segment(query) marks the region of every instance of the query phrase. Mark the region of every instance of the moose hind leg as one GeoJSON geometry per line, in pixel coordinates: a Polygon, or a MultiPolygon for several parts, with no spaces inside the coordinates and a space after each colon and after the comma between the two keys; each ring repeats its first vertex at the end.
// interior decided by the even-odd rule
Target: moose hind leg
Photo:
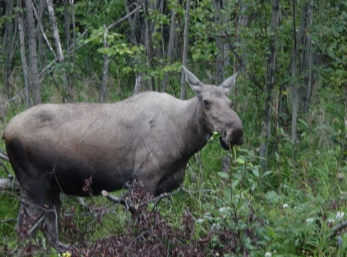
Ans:
{"type": "Polygon", "coordinates": [[[15,230],[19,236],[19,237],[24,239],[29,237],[31,238],[35,238],[38,229],[43,220],[44,214],[44,209],[42,208],[43,204],[43,197],[38,194],[27,194],[25,190],[22,189],[21,196],[21,204],[18,216],[15,230]]]}
{"type": "Polygon", "coordinates": [[[42,227],[42,231],[50,243],[59,251],[63,251],[69,248],[68,247],[68,246],[63,244],[59,241],[58,230],[58,223],[60,211],[60,207],[61,203],[60,200],[60,192],[55,190],[50,190],[47,194],[44,206],[46,210],[45,211],[44,219],[42,227]]]}

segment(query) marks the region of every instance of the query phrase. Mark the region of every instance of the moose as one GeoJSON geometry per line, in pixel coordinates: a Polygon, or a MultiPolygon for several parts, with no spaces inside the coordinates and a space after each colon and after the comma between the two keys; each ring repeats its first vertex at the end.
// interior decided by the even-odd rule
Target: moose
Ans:
{"type": "Polygon", "coordinates": [[[196,96],[187,100],[180,100],[166,93],[152,92],[143,92],[116,103],[84,103],[42,104],[31,107],[13,118],[2,133],[8,157],[20,186],[22,200],[16,226],[17,231],[24,225],[32,225],[26,236],[35,237],[37,230],[41,230],[52,245],[58,249],[63,250],[69,247],[59,241],[57,224],[60,208],[60,193],[75,196],[99,195],[103,190],[112,191],[123,189],[135,179],[142,182],[146,189],[155,196],[174,190],[182,184],[187,164],[190,158],[205,146],[213,132],[220,132],[220,145],[227,150],[234,146],[243,144],[243,125],[235,111],[231,109],[232,103],[227,96],[235,83],[237,72],[218,86],[204,84],[192,73],[183,66],[186,79],[196,96]],[[90,190],[84,190],[85,181],[91,178],[90,190]]]}

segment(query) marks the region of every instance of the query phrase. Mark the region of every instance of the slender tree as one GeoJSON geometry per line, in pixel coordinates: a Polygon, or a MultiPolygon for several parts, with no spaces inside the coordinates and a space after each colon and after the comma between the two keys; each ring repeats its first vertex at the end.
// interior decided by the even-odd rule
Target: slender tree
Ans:
{"type": "Polygon", "coordinates": [[[27,25],[28,29],[27,32],[28,36],[29,54],[29,64],[30,70],[29,68],[30,73],[28,77],[30,93],[32,91],[34,104],[38,104],[41,103],[41,86],[39,76],[38,67],[37,44],[37,31],[36,24],[34,18],[34,8],[32,0],[25,0],[25,4],[27,17],[27,25]]]}
{"type": "Polygon", "coordinates": [[[271,106],[273,98],[273,92],[275,84],[276,59],[276,31],[279,23],[280,5],[280,0],[272,0],[272,11],[271,28],[273,32],[273,35],[270,40],[269,45],[269,55],[267,61],[267,77],[265,91],[264,90],[265,96],[265,107],[263,121],[263,135],[265,135],[265,141],[261,144],[260,151],[261,162],[260,162],[262,170],[265,171],[267,170],[267,165],[268,149],[271,136],[271,106]]]}
{"type": "MultiPolygon", "coordinates": [[[[183,44],[182,61],[183,65],[187,65],[188,45],[188,36],[189,30],[190,4],[190,0],[187,0],[186,4],[185,17],[185,21],[183,39],[184,43],[183,44]]],[[[186,94],[185,79],[185,75],[183,70],[182,72],[181,81],[181,85],[180,98],[182,99],[186,99],[186,94]]]]}
{"type": "MultiPolygon", "coordinates": [[[[216,60],[216,84],[220,85],[223,81],[223,68],[224,70],[223,63],[223,59],[224,47],[223,42],[222,35],[217,29],[216,42],[216,46],[218,50],[218,52],[216,60]]],[[[222,21],[220,12],[222,5],[223,1],[221,0],[214,0],[213,2],[215,9],[215,23],[216,27],[220,27],[222,21]]]]}
{"type": "Polygon", "coordinates": [[[296,22],[296,1],[292,0],[293,25],[292,29],[293,37],[293,43],[291,61],[291,74],[292,78],[291,85],[292,109],[292,135],[291,139],[293,144],[297,141],[297,126],[298,100],[297,79],[296,80],[297,73],[296,69],[297,55],[297,43],[296,22]]]}
{"type": "MultiPolygon", "coordinates": [[[[47,7],[51,26],[51,32],[54,40],[55,46],[55,53],[58,62],[62,63],[64,62],[64,58],[62,50],[61,42],[59,33],[56,20],[55,13],[53,6],[53,1],[51,0],[46,0],[47,7]]],[[[63,94],[63,102],[66,102],[71,100],[70,92],[69,83],[68,77],[64,68],[62,68],[58,70],[62,77],[64,93],[63,94]]]]}
{"type": "MultiPolygon", "coordinates": [[[[5,90],[8,97],[10,96],[10,81],[9,81],[11,74],[12,62],[14,53],[12,41],[13,37],[13,27],[14,29],[13,23],[10,19],[5,22],[5,28],[4,33],[5,31],[4,38],[4,48],[6,55],[6,61],[5,63],[6,69],[4,85],[5,85],[5,90]]],[[[12,14],[14,1],[10,0],[5,0],[5,15],[9,17],[12,14]]],[[[0,87],[0,94],[1,92],[2,91],[0,87]]]]}
{"type": "MultiPolygon", "coordinates": [[[[20,13],[17,18],[18,20],[18,28],[20,44],[20,51],[22,67],[24,80],[24,86],[25,98],[26,108],[30,108],[30,101],[29,86],[29,82],[28,80],[29,76],[29,72],[26,57],[26,50],[25,35],[23,18],[22,17],[20,13]]],[[[21,0],[18,0],[18,5],[20,8],[21,4],[21,0]]]]}
{"type": "Polygon", "coordinates": [[[299,102],[299,111],[304,114],[309,111],[309,105],[311,97],[312,91],[312,86],[314,79],[312,66],[313,64],[312,43],[311,30],[313,23],[313,0],[310,0],[310,3],[304,3],[302,7],[301,18],[301,23],[299,31],[298,39],[302,47],[301,56],[301,71],[303,79],[303,82],[302,82],[298,92],[300,101],[299,102]]]}
{"type": "MultiPolygon", "coordinates": [[[[108,79],[109,62],[109,58],[107,53],[104,53],[103,56],[103,67],[102,80],[102,84],[99,95],[99,102],[104,102],[105,96],[106,96],[108,79]]],[[[107,49],[108,47],[108,43],[107,41],[108,31],[106,27],[105,29],[103,42],[104,44],[104,48],[107,49]]]]}

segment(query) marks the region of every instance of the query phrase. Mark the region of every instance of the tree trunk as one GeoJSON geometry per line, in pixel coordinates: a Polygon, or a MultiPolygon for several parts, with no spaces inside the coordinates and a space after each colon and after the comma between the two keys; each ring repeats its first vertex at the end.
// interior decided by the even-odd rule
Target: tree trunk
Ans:
{"type": "MultiPolygon", "coordinates": [[[[56,55],[58,62],[64,62],[64,58],[62,50],[60,38],[58,29],[56,21],[55,14],[53,6],[53,1],[51,0],[46,0],[50,23],[51,23],[51,32],[55,43],[56,55]]],[[[63,66],[59,69],[59,73],[61,74],[63,82],[63,91],[64,89],[63,96],[63,102],[67,102],[71,100],[69,85],[69,83],[66,72],[63,66]]]]}
{"type": "MultiPolygon", "coordinates": [[[[216,41],[216,46],[218,50],[218,54],[216,60],[216,72],[215,76],[216,80],[215,84],[220,85],[223,81],[223,58],[224,48],[222,40],[222,34],[217,32],[216,41]]],[[[220,26],[221,21],[221,17],[220,10],[222,6],[222,0],[214,0],[213,2],[215,9],[215,24],[216,26],[220,26]]]]}
{"type": "MultiPolygon", "coordinates": [[[[182,62],[185,67],[187,65],[188,45],[188,35],[189,31],[190,5],[190,0],[187,0],[186,4],[185,21],[184,31],[183,40],[184,41],[183,45],[182,62]]],[[[182,71],[181,82],[181,86],[180,99],[186,99],[186,93],[185,80],[185,76],[184,71],[182,71]]]]}
{"type": "MultiPolygon", "coordinates": [[[[131,40],[135,43],[133,44],[137,44],[136,31],[136,23],[135,21],[137,17],[136,13],[133,19],[130,14],[127,17],[130,29],[130,40],[131,40]]],[[[126,11],[127,14],[131,13],[128,5],[128,1],[126,0],[124,0],[124,4],[126,11]]]]}
{"type": "Polygon", "coordinates": [[[59,62],[63,62],[64,58],[63,56],[60,38],[56,21],[55,17],[55,13],[53,7],[53,1],[51,0],[46,0],[47,7],[49,15],[49,19],[51,24],[51,32],[55,43],[55,47],[57,56],[59,62]]]}
{"type": "MultiPolygon", "coordinates": [[[[236,29],[236,40],[235,40],[238,45],[242,45],[242,39],[240,38],[238,30],[240,30],[239,27],[247,27],[249,22],[248,23],[249,18],[246,14],[247,8],[246,4],[241,1],[243,0],[239,0],[238,3],[239,8],[240,10],[237,18],[236,29]]],[[[234,50],[234,55],[237,57],[238,56],[238,58],[235,59],[234,67],[239,67],[238,62],[245,71],[247,66],[244,60],[246,59],[248,53],[242,52],[241,56],[236,55],[235,54],[236,53],[234,50]]],[[[230,48],[232,49],[233,48],[230,44],[230,48]]]]}
{"type": "Polygon", "coordinates": [[[301,62],[302,60],[301,70],[303,77],[303,83],[299,91],[299,100],[300,98],[299,107],[300,113],[305,114],[309,111],[309,105],[311,97],[313,80],[312,61],[313,63],[312,56],[312,42],[311,35],[309,32],[312,26],[313,12],[312,8],[313,4],[313,0],[311,0],[310,4],[305,3],[302,8],[301,20],[302,28],[300,28],[302,41],[300,41],[303,47],[301,62]]]}
{"type": "Polygon", "coordinates": [[[273,91],[275,83],[276,58],[276,32],[279,22],[280,5],[279,7],[280,0],[272,0],[272,12],[271,29],[275,32],[270,41],[269,48],[270,53],[267,62],[267,83],[265,89],[265,107],[263,125],[263,134],[265,137],[265,141],[261,144],[260,149],[260,158],[261,156],[260,163],[263,172],[267,171],[267,162],[269,143],[271,136],[271,107],[273,91]]]}
{"type": "Polygon", "coordinates": [[[291,85],[292,108],[292,143],[294,144],[297,140],[297,117],[298,97],[297,87],[296,72],[296,66],[297,46],[297,39],[296,32],[295,17],[296,5],[295,0],[292,0],[293,21],[293,39],[292,58],[291,74],[292,78],[291,85]]]}
{"type": "MultiPolygon", "coordinates": [[[[5,24],[4,46],[4,51],[6,54],[6,71],[4,84],[5,86],[5,91],[7,96],[10,97],[10,81],[9,81],[11,74],[11,69],[14,51],[11,43],[13,35],[13,23],[10,21],[6,21],[5,24]]],[[[12,14],[13,4],[14,1],[10,0],[6,0],[5,3],[5,15],[8,17],[12,14]]],[[[0,93],[3,94],[3,93],[0,87],[0,93]]]]}
{"type": "MultiPolygon", "coordinates": [[[[102,82],[102,86],[100,90],[99,98],[99,102],[104,102],[105,96],[106,96],[107,88],[109,63],[109,58],[107,54],[105,53],[103,56],[104,63],[103,66],[102,82]]],[[[108,34],[108,32],[107,28],[105,28],[104,37],[104,48],[108,48],[107,38],[108,34]]]]}
{"type": "Polygon", "coordinates": [[[73,34],[73,49],[72,60],[72,64],[75,65],[75,57],[76,47],[77,41],[76,30],[75,15],[74,2],[73,0],[68,0],[70,1],[71,11],[72,20],[73,34]]]}
{"type": "MultiPolygon", "coordinates": [[[[175,48],[176,39],[176,35],[177,33],[175,32],[176,26],[175,20],[176,16],[176,8],[177,8],[176,6],[172,8],[171,13],[171,21],[169,39],[167,52],[167,56],[166,56],[169,63],[170,64],[174,63],[173,62],[172,58],[173,52],[174,46],[175,48]]],[[[161,91],[164,92],[166,92],[168,81],[168,80],[165,73],[161,91]]]]}
{"type": "Polygon", "coordinates": [[[68,49],[70,47],[71,43],[71,39],[70,26],[71,22],[69,8],[69,0],[63,0],[64,8],[64,26],[65,30],[66,44],[66,49],[68,49]]]}
{"type": "Polygon", "coordinates": [[[41,104],[41,87],[39,79],[38,67],[37,46],[37,30],[35,24],[34,16],[33,3],[31,0],[25,0],[25,4],[27,17],[28,35],[29,55],[30,68],[29,83],[29,89],[33,96],[34,104],[41,104]]]}
{"type": "MultiPolygon", "coordinates": [[[[24,79],[24,83],[25,87],[24,86],[25,98],[26,108],[29,108],[30,106],[29,84],[29,83],[28,79],[29,75],[28,67],[26,57],[25,36],[25,32],[24,31],[23,20],[21,16],[20,15],[22,14],[19,14],[18,17],[18,27],[20,43],[20,49],[22,65],[24,79]]],[[[20,1],[21,0],[17,1],[20,2],[20,1]]]]}
{"type": "MultiPolygon", "coordinates": [[[[153,34],[151,23],[149,16],[149,10],[151,9],[149,5],[149,1],[147,0],[144,1],[145,5],[145,37],[144,41],[146,49],[148,62],[147,63],[147,70],[150,70],[152,66],[152,61],[153,57],[152,50],[152,32],[153,34]]],[[[151,77],[148,81],[148,88],[151,92],[153,90],[153,86],[152,79],[151,77]]]]}

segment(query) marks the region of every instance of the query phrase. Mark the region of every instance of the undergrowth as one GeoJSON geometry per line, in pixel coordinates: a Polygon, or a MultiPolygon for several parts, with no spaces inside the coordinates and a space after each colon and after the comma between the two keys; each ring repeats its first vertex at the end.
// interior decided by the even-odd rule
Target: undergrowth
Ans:
{"type": "MultiPolygon", "coordinates": [[[[191,159],[187,168],[183,189],[179,193],[141,207],[133,216],[123,206],[112,203],[101,197],[87,198],[83,206],[72,197],[63,196],[63,205],[59,227],[61,240],[71,245],[71,249],[64,253],[57,253],[45,240],[40,233],[36,240],[19,241],[14,232],[15,221],[19,207],[19,192],[0,191],[0,256],[110,256],[279,256],[347,256],[347,239],[345,227],[345,214],[347,210],[346,149],[346,134],[343,122],[337,119],[340,110],[332,109],[336,112],[329,117],[322,104],[304,119],[300,120],[298,125],[299,139],[298,143],[292,144],[287,129],[279,128],[275,130],[277,141],[271,143],[268,165],[268,170],[262,171],[259,165],[259,157],[258,147],[261,137],[256,130],[245,123],[246,139],[245,145],[228,152],[223,151],[216,142],[211,142],[191,159]]],[[[133,202],[143,202],[152,198],[139,183],[128,195],[133,202]]],[[[9,106],[8,115],[1,120],[1,130],[15,113],[9,106]]],[[[247,113],[240,115],[242,120],[249,118],[247,113]]],[[[2,177],[6,176],[5,172],[0,168],[2,177]]],[[[113,194],[123,195],[124,191],[113,194]]],[[[4,164],[10,170],[9,163],[4,164]]],[[[2,141],[0,148],[4,149],[2,141]]]]}

